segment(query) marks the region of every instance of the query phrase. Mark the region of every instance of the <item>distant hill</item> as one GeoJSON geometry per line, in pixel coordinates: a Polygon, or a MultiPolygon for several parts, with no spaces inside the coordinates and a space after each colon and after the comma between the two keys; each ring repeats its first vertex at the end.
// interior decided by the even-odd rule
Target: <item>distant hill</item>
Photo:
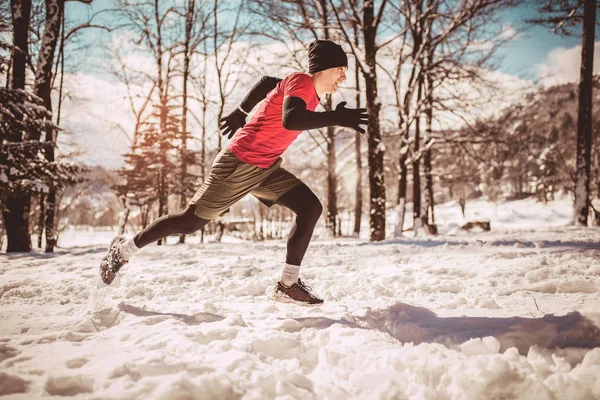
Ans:
{"type": "MultiPolygon", "coordinates": [[[[436,148],[436,174],[439,178],[438,184],[456,197],[485,195],[492,199],[503,198],[521,198],[533,196],[542,201],[553,200],[555,193],[568,193],[573,190],[575,166],[578,102],[578,84],[564,84],[542,89],[528,95],[521,101],[511,105],[502,110],[499,117],[481,120],[472,126],[464,128],[447,141],[449,145],[436,148]]],[[[600,134],[600,92],[600,75],[595,79],[593,126],[595,142],[592,154],[592,197],[597,198],[600,185],[600,146],[598,142],[600,134]]]]}

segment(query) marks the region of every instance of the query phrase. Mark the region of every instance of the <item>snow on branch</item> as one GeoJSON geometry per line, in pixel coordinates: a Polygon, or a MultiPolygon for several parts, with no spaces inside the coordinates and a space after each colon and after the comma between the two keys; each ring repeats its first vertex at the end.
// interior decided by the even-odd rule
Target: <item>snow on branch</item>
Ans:
{"type": "Polygon", "coordinates": [[[23,90],[0,88],[0,135],[3,139],[0,145],[0,200],[12,193],[25,192],[47,192],[52,188],[59,188],[81,182],[80,174],[84,169],[77,164],[61,161],[48,161],[45,156],[53,144],[49,142],[42,142],[38,140],[30,140],[31,137],[39,137],[39,133],[48,128],[53,129],[59,129],[52,123],[50,112],[44,107],[40,98],[23,90]]]}

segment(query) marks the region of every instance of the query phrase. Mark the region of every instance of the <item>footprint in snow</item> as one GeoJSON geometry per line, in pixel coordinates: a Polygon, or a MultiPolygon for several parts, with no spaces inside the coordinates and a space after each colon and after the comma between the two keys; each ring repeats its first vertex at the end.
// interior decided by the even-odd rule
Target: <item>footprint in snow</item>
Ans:
{"type": "Polygon", "coordinates": [[[49,376],[46,382],[44,388],[48,394],[55,396],[75,396],[81,394],[93,392],[94,381],[90,378],[79,375],[75,375],[71,376],[49,376]]]}

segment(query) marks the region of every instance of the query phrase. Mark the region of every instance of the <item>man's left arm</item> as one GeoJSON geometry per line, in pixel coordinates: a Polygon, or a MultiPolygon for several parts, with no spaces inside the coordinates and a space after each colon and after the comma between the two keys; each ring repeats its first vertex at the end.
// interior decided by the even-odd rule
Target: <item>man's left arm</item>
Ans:
{"type": "Polygon", "coordinates": [[[348,104],[344,101],[339,103],[333,111],[319,112],[311,111],[307,109],[305,101],[301,97],[285,97],[282,112],[282,119],[283,125],[286,129],[299,131],[320,128],[330,126],[342,126],[351,128],[361,133],[365,133],[365,130],[360,125],[367,125],[369,121],[369,116],[364,108],[353,109],[344,107],[348,104]]]}
{"type": "Polygon", "coordinates": [[[251,110],[261,101],[265,98],[270,91],[273,90],[282,79],[269,76],[263,76],[260,81],[256,83],[252,89],[248,93],[240,104],[228,115],[219,121],[220,125],[219,127],[222,131],[222,135],[231,139],[237,130],[243,127],[246,122],[246,117],[251,110]]]}

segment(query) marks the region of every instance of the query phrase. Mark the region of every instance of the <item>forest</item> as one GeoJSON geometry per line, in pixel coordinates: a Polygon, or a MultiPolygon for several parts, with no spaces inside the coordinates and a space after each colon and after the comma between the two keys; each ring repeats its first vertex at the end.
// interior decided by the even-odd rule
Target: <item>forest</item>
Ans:
{"type": "MultiPolygon", "coordinates": [[[[453,199],[463,204],[480,197],[495,201],[532,197],[543,203],[560,196],[571,196],[574,210],[573,225],[600,225],[600,147],[593,141],[600,129],[600,120],[591,107],[598,102],[599,77],[592,75],[598,4],[594,1],[539,1],[537,16],[524,24],[541,26],[559,35],[574,35],[582,39],[580,81],[557,85],[521,84],[511,87],[494,70],[501,49],[521,34],[502,23],[502,15],[523,3],[517,0],[378,0],[274,0],[178,1],[14,0],[0,4],[0,199],[2,210],[0,237],[9,252],[25,252],[37,247],[53,253],[60,233],[71,226],[123,231],[145,227],[154,218],[182,209],[205,179],[215,154],[230,140],[218,133],[218,121],[232,111],[254,83],[267,74],[282,78],[290,72],[306,70],[307,45],[314,39],[330,39],[342,45],[349,57],[348,79],[340,92],[322,99],[318,110],[330,110],[341,100],[354,107],[365,107],[371,116],[366,135],[339,126],[305,132],[284,156],[287,168],[309,184],[324,205],[323,228],[332,237],[365,235],[371,242],[402,235],[408,230],[435,233],[435,206],[453,199]],[[79,78],[90,66],[94,59],[106,80],[122,91],[122,101],[102,116],[121,134],[120,163],[115,168],[87,162],[88,153],[73,143],[75,137],[93,129],[94,121],[64,110],[78,102],[90,83],[79,78]]],[[[206,228],[217,235],[226,228],[245,239],[260,240],[283,237],[290,223],[289,211],[265,207],[250,199],[237,204],[229,215],[206,228]]],[[[93,112],[96,98],[79,105],[93,112]]]]}

